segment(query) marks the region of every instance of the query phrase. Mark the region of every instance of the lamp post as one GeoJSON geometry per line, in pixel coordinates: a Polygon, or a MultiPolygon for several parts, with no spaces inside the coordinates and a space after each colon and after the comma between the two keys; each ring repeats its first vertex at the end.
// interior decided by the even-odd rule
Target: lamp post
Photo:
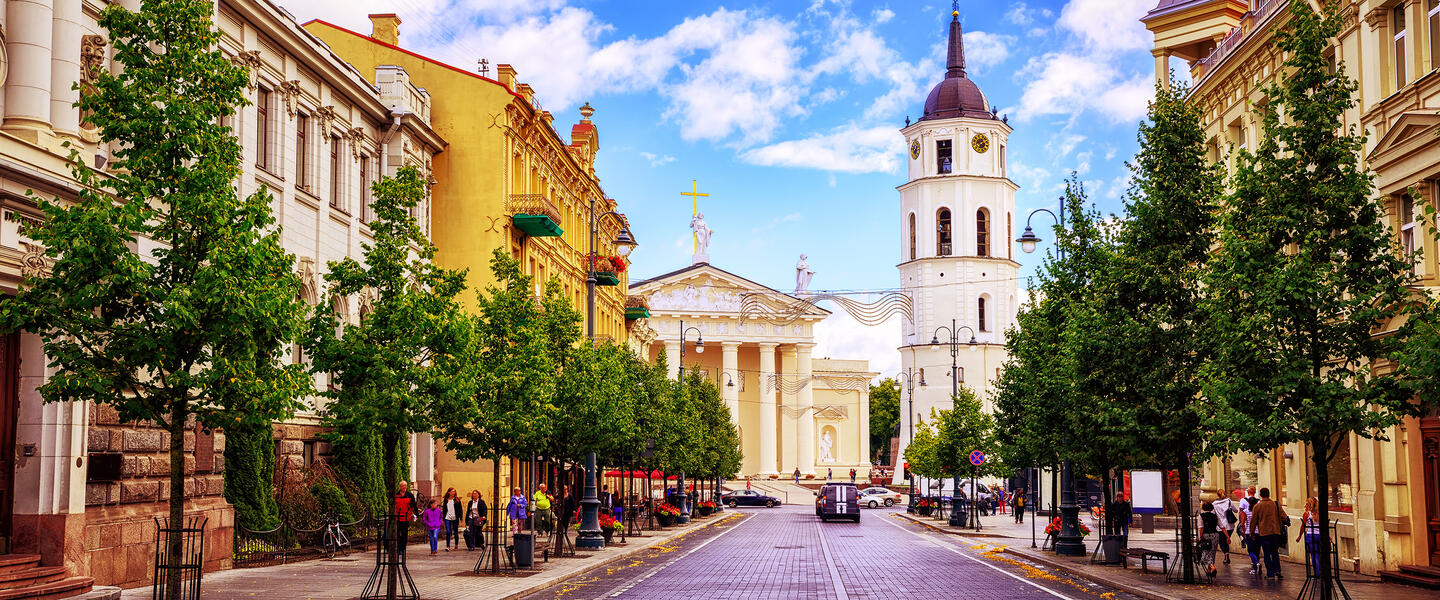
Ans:
{"type": "MultiPolygon", "coordinates": [[[[1078,518],[1079,508],[1076,502],[1076,494],[1072,460],[1067,457],[1062,461],[1061,482],[1061,528],[1054,547],[1057,554],[1062,555],[1080,556],[1085,554],[1085,545],[1080,531],[1078,518]]],[[[1058,214],[1042,208],[1031,212],[1026,221],[1026,226],[1021,237],[1016,239],[1025,253],[1033,253],[1041,239],[1033,231],[1029,221],[1038,213],[1046,213],[1055,220],[1057,229],[1064,227],[1064,205],[1062,201],[1058,214]]],[[[1058,256],[1063,260],[1065,256],[1064,247],[1057,248],[1058,256]]]]}
{"type": "MultiPolygon", "coordinates": [[[[972,352],[978,350],[978,343],[975,336],[975,330],[967,326],[957,326],[957,319],[952,319],[952,325],[948,327],[942,325],[936,328],[932,335],[931,346],[937,346],[942,343],[939,337],[940,331],[946,331],[948,336],[949,352],[952,359],[951,371],[952,381],[952,403],[958,395],[958,354],[960,342],[959,333],[960,329],[968,330],[971,334],[968,344],[972,352]]],[[[978,495],[975,486],[975,479],[972,473],[969,503],[973,509],[978,495]]],[[[948,524],[952,526],[961,526],[960,517],[953,507],[948,524]]],[[[953,476],[955,496],[960,491],[960,476],[957,471],[953,476]]],[[[975,524],[978,530],[978,517],[975,524]]]]}
{"type": "MultiPolygon", "coordinates": [[[[903,372],[896,373],[897,378],[903,378],[905,385],[905,389],[908,395],[908,432],[906,448],[913,442],[914,401],[913,396],[914,382],[913,371],[908,368],[903,372]]],[[[915,492],[914,479],[912,473],[911,475],[906,468],[906,472],[909,488],[909,502],[907,502],[907,511],[913,511],[915,492]]],[[[902,464],[907,464],[902,455],[899,459],[902,464]]]]}
{"type": "MultiPolygon", "coordinates": [[[[585,480],[581,506],[581,521],[576,543],[577,548],[586,549],[600,549],[604,547],[604,538],[598,523],[598,509],[600,502],[597,496],[597,460],[594,452],[588,452],[585,458],[585,480]]],[[[609,211],[597,215],[595,211],[595,197],[590,198],[590,219],[589,252],[586,260],[587,284],[587,337],[593,346],[595,335],[595,290],[597,281],[595,274],[594,261],[598,219],[608,216],[623,217],[619,212],[609,211]]],[[[628,228],[623,226],[612,243],[620,256],[625,257],[637,245],[628,228]]]]}
{"type": "MultiPolygon", "coordinates": [[[[683,320],[679,323],[681,328],[680,343],[678,380],[683,389],[685,376],[684,365],[686,334],[691,330],[696,331],[696,354],[702,354],[704,350],[703,341],[703,332],[697,327],[692,326],[687,329],[683,320]]],[[[677,482],[676,495],[680,497],[679,505],[680,514],[676,519],[678,523],[688,523],[690,519],[689,495],[685,492],[685,480],[683,471],[677,474],[677,482]]]]}
{"type": "MultiPolygon", "coordinates": [[[[724,508],[721,496],[722,496],[721,488],[723,477],[717,476],[714,487],[712,500],[715,504],[714,511],[716,513],[722,512],[724,508]]],[[[730,388],[735,388],[734,377],[730,372],[721,370],[721,378],[725,383],[725,387],[730,388]]]]}

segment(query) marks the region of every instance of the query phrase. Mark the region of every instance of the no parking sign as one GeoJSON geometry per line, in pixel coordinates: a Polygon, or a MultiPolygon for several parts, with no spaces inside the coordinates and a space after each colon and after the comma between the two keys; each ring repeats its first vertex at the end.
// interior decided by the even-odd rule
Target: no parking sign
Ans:
{"type": "Polygon", "coordinates": [[[986,459],[986,455],[981,451],[976,450],[969,454],[969,459],[972,464],[973,465],[978,467],[984,463],[986,459]]]}

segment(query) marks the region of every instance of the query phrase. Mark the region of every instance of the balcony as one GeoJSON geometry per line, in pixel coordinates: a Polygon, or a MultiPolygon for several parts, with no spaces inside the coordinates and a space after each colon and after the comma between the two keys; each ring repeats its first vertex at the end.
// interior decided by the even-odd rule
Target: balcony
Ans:
{"type": "Polygon", "coordinates": [[[563,235],[563,230],[559,227],[560,215],[553,203],[542,194],[511,194],[508,198],[506,210],[512,215],[512,221],[516,228],[533,237],[551,237],[563,235]]]}

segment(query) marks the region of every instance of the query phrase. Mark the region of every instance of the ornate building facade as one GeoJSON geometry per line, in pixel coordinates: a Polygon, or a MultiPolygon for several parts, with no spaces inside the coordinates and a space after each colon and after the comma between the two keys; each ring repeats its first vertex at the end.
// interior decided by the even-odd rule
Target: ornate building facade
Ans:
{"type": "MultiPolygon", "coordinates": [[[[219,0],[213,21],[223,35],[219,48],[236,63],[251,68],[247,105],[227,120],[243,147],[242,177],[236,182],[241,195],[268,188],[286,249],[296,256],[306,299],[313,303],[322,298],[321,282],[328,261],[358,256],[369,235],[369,184],[407,164],[430,174],[432,159],[446,144],[429,125],[430,101],[425,92],[399,79],[393,68],[365,75],[343,62],[268,0],[219,0]],[[381,80],[379,92],[366,78],[381,80]]],[[[97,584],[140,585],[153,575],[155,517],[166,513],[168,464],[166,432],[142,425],[120,422],[114,409],[80,403],[44,404],[35,388],[52,375],[37,335],[23,332],[5,336],[0,348],[0,542],[5,552],[39,554],[43,565],[65,566],[69,575],[92,578],[97,584]]],[[[73,200],[79,191],[65,161],[71,143],[84,159],[103,169],[112,151],[84,124],[75,105],[83,67],[117,68],[96,17],[110,3],[103,0],[0,1],[0,115],[0,288],[13,295],[25,276],[44,272],[41,251],[25,232],[42,221],[27,191],[62,200],[73,200]]],[[[186,432],[187,513],[208,516],[205,568],[223,568],[229,565],[234,517],[224,497],[224,432],[186,432]]],[[[301,466],[329,452],[318,438],[317,399],[310,399],[309,410],[275,429],[279,466],[301,466]]],[[[431,227],[429,200],[415,210],[423,227],[431,227]]],[[[356,320],[366,301],[357,297],[345,311],[356,320]]],[[[148,253],[157,243],[142,239],[137,250],[148,253]]],[[[140,0],[113,2],[136,11],[140,0]]],[[[329,384],[319,375],[316,387],[329,384]]],[[[288,359],[304,361],[297,351],[288,359]]]]}
{"type": "Polygon", "coordinates": [[[901,288],[913,299],[914,319],[902,322],[901,369],[913,379],[913,403],[908,392],[901,397],[900,444],[896,457],[895,482],[904,480],[903,456],[915,424],[928,419],[931,411],[951,408],[952,380],[975,391],[989,410],[991,385],[1005,362],[1005,331],[1014,324],[1018,308],[1018,264],[1013,258],[1016,184],[1007,177],[1006,147],[1011,130],[966,72],[962,30],[956,11],[950,23],[946,76],[928,95],[921,119],[902,130],[908,151],[908,181],[899,187],[902,237],[900,270],[901,288]],[[960,345],[952,358],[952,331],[960,345]]]}
{"type": "MultiPolygon", "coordinates": [[[[542,109],[530,85],[521,82],[509,64],[496,64],[494,76],[462,69],[413,53],[400,46],[400,18],[393,14],[375,14],[369,36],[318,20],[303,26],[346,61],[380,74],[382,68],[423,88],[433,100],[430,118],[451,146],[435,160],[433,240],[437,246],[436,263],[448,268],[467,269],[470,290],[481,290],[494,282],[488,266],[494,249],[503,249],[520,261],[524,271],[535,278],[537,297],[552,277],[576,307],[584,311],[591,216],[617,210],[619,204],[605,196],[593,163],[600,145],[590,105],[580,108],[581,120],[571,127],[569,142],[555,128],[553,115],[542,109]]],[[[457,461],[451,452],[436,447],[427,435],[420,435],[414,448],[416,484],[427,493],[438,487],[479,490],[490,498],[493,465],[457,461]]],[[[596,292],[595,328],[596,338],[627,342],[625,313],[627,270],[610,262],[609,277],[600,277],[596,292]]],[[[623,216],[599,218],[595,252],[605,258],[618,254],[610,244],[626,224],[623,216]]],[[[502,488],[509,486],[510,465],[500,464],[502,488]]],[[[473,308],[476,296],[467,292],[461,300],[473,308]]]]}
{"type": "MultiPolygon", "coordinates": [[[[1420,285],[1429,292],[1440,291],[1436,239],[1427,233],[1421,209],[1405,199],[1406,190],[1417,190],[1421,202],[1433,204],[1440,196],[1440,154],[1435,148],[1440,119],[1440,0],[1341,0],[1343,27],[1328,55],[1359,83],[1357,106],[1345,115],[1345,124],[1367,134],[1362,160],[1375,176],[1376,193],[1387,200],[1397,251],[1420,251],[1414,261],[1420,285]]],[[[1209,495],[1252,485],[1271,487],[1291,514],[1300,514],[1305,498],[1327,493],[1338,524],[1342,568],[1371,573],[1396,570],[1407,565],[1440,566],[1440,412],[1390,428],[1384,441],[1348,436],[1330,467],[1331,490],[1315,490],[1314,468],[1303,444],[1290,444],[1260,456],[1239,455],[1207,464],[1202,485],[1209,495]]],[[[1289,20],[1287,0],[1163,0],[1142,20],[1153,34],[1157,76],[1165,83],[1173,57],[1184,61],[1194,82],[1188,100],[1200,107],[1212,158],[1233,171],[1232,149],[1254,146],[1263,132],[1254,108],[1266,101],[1263,87],[1275,81],[1283,62],[1272,41],[1289,20]]],[[[1290,545],[1291,557],[1303,561],[1303,545],[1290,545]]]]}

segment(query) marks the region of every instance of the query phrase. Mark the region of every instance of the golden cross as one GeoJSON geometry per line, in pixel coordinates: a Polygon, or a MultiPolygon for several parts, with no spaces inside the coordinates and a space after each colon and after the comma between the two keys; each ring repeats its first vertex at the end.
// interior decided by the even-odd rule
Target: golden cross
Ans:
{"type": "MultiPolygon", "coordinates": [[[[693,208],[692,216],[698,216],[698,197],[708,197],[709,193],[698,193],[698,180],[692,180],[692,192],[682,192],[681,195],[692,196],[693,208]]],[[[692,233],[692,252],[698,251],[698,236],[692,233]]]]}

